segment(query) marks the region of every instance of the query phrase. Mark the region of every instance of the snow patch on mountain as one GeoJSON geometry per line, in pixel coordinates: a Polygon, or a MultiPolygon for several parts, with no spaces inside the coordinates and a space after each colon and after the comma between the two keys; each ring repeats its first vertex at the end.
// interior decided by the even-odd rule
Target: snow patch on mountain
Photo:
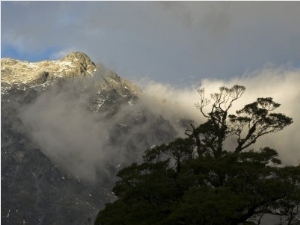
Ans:
{"type": "Polygon", "coordinates": [[[72,52],[61,60],[51,61],[47,60],[39,62],[31,62],[12,59],[6,58],[1,59],[1,83],[16,84],[27,84],[42,83],[59,78],[63,78],[81,76],[92,76],[96,72],[97,68],[96,64],[84,53],[80,52],[72,52]]]}

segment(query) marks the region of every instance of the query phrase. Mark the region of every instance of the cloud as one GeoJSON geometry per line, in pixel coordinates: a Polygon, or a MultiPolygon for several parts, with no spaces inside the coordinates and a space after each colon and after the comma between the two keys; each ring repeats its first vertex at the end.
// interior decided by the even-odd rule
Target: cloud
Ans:
{"type": "MultiPolygon", "coordinates": [[[[60,166],[68,172],[74,175],[91,179],[95,179],[96,175],[94,167],[95,165],[95,151],[100,146],[99,143],[104,142],[107,138],[106,130],[102,130],[101,122],[97,127],[93,123],[96,119],[92,113],[88,113],[84,107],[84,101],[88,101],[86,97],[76,98],[72,92],[73,87],[65,87],[65,92],[56,87],[42,94],[30,107],[26,107],[20,115],[25,125],[29,127],[33,138],[38,143],[45,155],[49,157],[55,164],[60,166]]],[[[103,157],[100,153],[96,158],[103,157]]]]}
{"type": "Polygon", "coordinates": [[[144,84],[142,92],[139,96],[140,102],[141,105],[149,110],[153,113],[161,115],[173,124],[179,134],[183,135],[184,131],[177,123],[182,119],[185,119],[195,121],[196,123],[200,123],[204,120],[199,113],[198,109],[195,107],[195,103],[198,97],[197,89],[196,87],[182,88],[177,88],[167,84],[158,83],[150,80],[147,84],[144,84]]]}
{"type": "MultiPolygon", "coordinates": [[[[296,164],[300,163],[300,157],[299,140],[297,137],[300,126],[300,120],[299,116],[300,106],[298,103],[300,96],[298,85],[300,81],[300,70],[291,68],[287,66],[277,67],[269,65],[262,69],[254,72],[247,72],[241,77],[234,78],[227,81],[221,80],[214,80],[206,79],[202,81],[201,86],[197,88],[193,87],[184,89],[177,89],[159,84],[150,84],[145,90],[151,97],[150,104],[160,105],[164,105],[164,108],[158,108],[166,118],[172,118],[181,116],[190,118],[199,123],[204,121],[199,112],[196,108],[194,103],[198,100],[196,89],[205,88],[208,98],[210,93],[218,92],[219,87],[223,86],[230,87],[236,84],[245,85],[246,91],[242,97],[234,104],[231,113],[235,113],[235,110],[241,109],[244,105],[253,102],[259,97],[272,97],[274,101],[280,103],[281,105],[277,112],[281,112],[288,116],[293,118],[294,123],[282,131],[274,134],[270,134],[263,137],[253,146],[256,149],[267,146],[271,147],[279,151],[280,158],[287,164],[296,164]]],[[[149,107],[157,110],[156,106],[149,107]]]]}
{"type": "MultiPolygon", "coordinates": [[[[234,78],[226,81],[206,79],[202,81],[199,87],[193,86],[189,88],[180,88],[151,81],[141,81],[143,91],[139,95],[139,99],[134,105],[128,104],[121,106],[116,114],[108,119],[107,115],[95,113],[89,110],[88,103],[93,95],[93,80],[85,80],[84,86],[81,80],[72,82],[62,87],[53,87],[39,96],[34,103],[22,109],[20,116],[23,122],[29,129],[34,140],[40,147],[44,154],[48,156],[55,164],[75,176],[92,181],[99,177],[111,176],[110,167],[125,163],[129,163],[141,159],[143,152],[152,145],[161,143],[168,139],[160,137],[171,131],[173,137],[177,135],[174,131],[180,136],[184,136],[185,129],[179,124],[179,119],[190,119],[199,124],[205,121],[195,106],[198,99],[197,89],[204,87],[208,96],[212,93],[217,92],[220,86],[230,87],[236,84],[244,85],[247,89],[243,96],[234,104],[231,113],[254,101],[259,97],[272,97],[274,101],[280,103],[281,107],[277,111],[293,118],[294,123],[282,131],[277,133],[264,136],[251,148],[257,149],[268,146],[277,150],[284,164],[293,165],[300,163],[299,138],[300,120],[299,115],[300,107],[299,103],[300,93],[298,87],[300,80],[300,70],[289,67],[275,67],[270,65],[256,71],[244,73],[241,77],[234,78]],[[79,92],[83,86],[88,87],[85,92],[79,92]],[[170,129],[171,124],[175,130],[170,129]]],[[[229,148],[235,143],[228,143],[229,148]]],[[[99,77],[95,79],[99,82],[99,77]]]]}
{"type": "Polygon", "coordinates": [[[170,16],[177,20],[185,26],[188,26],[193,29],[203,29],[203,31],[208,32],[212,38],[219,38],[228,32],[230,29],[233,17],[232,16],[233,9],[232,8],[232,3],[228,2],[219,3],[215,2],[191,2],[187,4],[183,2],[162,2],[160,3],[165,11],[168,12],[170,16]]]}
{"type": "MultiPolygon", "coordinates": [[[[174,122],[179,118],[189,118],[199,124],[205,121],[198,110],[196,109],[195,104],[199,98],[197,90],[204,87],[206,94],[209,99],[210,94],[217,92],[221,86],[231,87],[236,84],[245,86],[246,90],[242,97],[234,104],[231,111],[232,115],[237,110],[243,108],[244,105],[254,102],[259,97],[272,97],[274,101],[280,103],[281,105],[276,112],[284,113],[286,115],[293,118],[294,123],[282,131],[264,136],[259,139],[256,144],[250,147],[257,150],[264,147],[268,146],[277,150],[282,161],[288,165],[300,164],[300,142],[298,136],[298,132],[300,128],[300,119],[299,115],[300,109],[299,101],[300,95],[298,84],[300,83],[300,70],[293,68],[288,65],[279,67],[269,64],[259,70],[251,72],[245,72],[242,76],[230,79],[231,80],[204,79],[199,87],[193,86],[189,88],[177,88],[167,85],[151,82],[144,86],[144,95],[141,97],[143,102],[154,112],[161,114],[167,119],[174,122]]],[[[179,129],[178,132],[182,134],[184,133],[179,129]]]]}
{"type": "Polygon", "coordinates": [[[102,96],[101,101],[104,99],[108,101],[114,102],[107,111],[100,113],[91,110],[91,107],[94,103],[98,94],[102,94],[95,87],[101,80],[103,74],[107,72],[104,68],[98,72],[93,78],[74,79],[64,84],[54,85],[39,95],[35,101],[30,104],[23,107],[20,111],[20,118],[30,134],[33,140],[45,155],[50,158],[53,163],[66,172],[85,180],[94,181],[98,178],[103,179],[107,178],[111,179],[112,175],[120,164],[128,164],[141,159],[144,151],[154,145],[160,144],[166,141],[171,141],[170,137],[174,137],[175,133],[170,124],[161,117],[164,115],[157,115],[147,109],[152,106],[142,99],[135,104],[130,101],[123,104],[119,103],[119,99],[116,99],[114,91],[102,96]]]}
{"type": "Polygon", "coordinates": [[[246,91],[239,101],[237,101],[233,108],[232,112],[237,109],[241,109],[244,105],[255,101],[259,97],[272,97],[274,101],[280,103],[281,105],[276,112],[281,112],[288,116],[293,118],[294,123],[280,132],[264,136],[259,139],[255,145],[251,147],[257,150],[261,147],[269,146],[277,150],[281,159],[282,159],[283,163],[290,165],[300,164],[300,142],[298,137],[298,133],[300,128],[300,119],[299,115],[300,107],[299,102],[300,94],[298,85],[300,81],[300,70],[291,68],[287,66],[276,67],[269,65],[261,70],[246,73],[241,77],[235,78],[228,81],[212,80],[207,79],[202,82],[202,87],[206,87],[206,92],[209,93],[221,86],[225,86],[230,87],[236,84],[244,85],[246,87],[246,91]]]}
{"type": "MultiPolygon", "coordinates": [[[[300,6],[299,2],[151,2],[36,2],[26,6],[9,2],[2,2],[2,46],[13,46],[19,51],[29,54],[36,54],[50,48],[56,48],[58,52],[75,48],[86,53],[96,62],[101,62],[113,70],[127,78],[150,76],[157,82],[168,82],[179,86],[189,86],[192,82],[210,77],[216,79],[227,79],[235,75],[242,74],[246,69],[254,70],[269,62],[273,62],[278,66],[290,62],[299,66],[300,50],[298,43],[300,32],[297,28],[300,17],[299,10],[300,6]],[[195,80],[181,78],[194,76],[195,80]]],[[[47,59],[52,56],[52,52],[46,56],[42,59],[47,59]]]]}

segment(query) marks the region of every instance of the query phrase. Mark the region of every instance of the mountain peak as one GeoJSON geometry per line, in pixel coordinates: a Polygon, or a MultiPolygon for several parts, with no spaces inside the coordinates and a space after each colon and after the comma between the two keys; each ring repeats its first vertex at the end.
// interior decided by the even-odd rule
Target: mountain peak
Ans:
{"type": "Polygon", "coordinates": [[[1,59],[1,83],[18,84],[41,83],[45,83],[47,78],[47,80],[53,80],[59,78],[63,78],[79,76],[92,76],[96,70],[96,66],[94,62],[90,59],[88,55],[82,52],[72,52],[60,60],[53,60],[55,61],[46,60],[38,62],[31,62],[18,60],[7,58],[1,59]]]}
{"type": "Polygon", "coordinates": [[[90,64],[94,64],[87,54],[83,52],[71,52],[71,53],[61,59],[61,61],[78,62],[78,61],[83,62],[85,62],[90,64]]]}
{"type": "Polygon", "coordinates": [[[69,62],[77,64],[79,64],[85,68],[86,69],[95,69],[96,67],[95,63],[91,60],[89,56],[83,52],[71,52],[71,53],[61,59],[61,61],[65,62],[69,62]]]}

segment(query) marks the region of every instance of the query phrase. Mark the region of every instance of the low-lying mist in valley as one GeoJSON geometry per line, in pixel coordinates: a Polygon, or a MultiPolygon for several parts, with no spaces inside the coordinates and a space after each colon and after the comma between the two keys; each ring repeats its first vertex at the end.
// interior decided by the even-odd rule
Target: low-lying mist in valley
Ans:
{"type": "MultiPolygon", "coordinates": [[[[254,101],[259,97],[272,97],[274,101],[282,104],[276,112],[281,112],[288,116],[293,118],[294,123],[281,132],[264,136],[251,148],[257,149],[268,146],[277,150],[284,164],[300,164],[300,153],[299,148],[300,144],[299,133],[300,124],[299,117],[300,106],[299,102],[300,96],[299,86],[300,82],[300,70],[284,67],[277,68],[273,67],[267,67],[258,71],[247,73],[240,77],[226,81],[205,79],[200,85],[182,89],[150,81],[142,84],[142,91],[137,94],[137,100],[118,105],[118,110],[112,115],[108,115],[107,112],[97,113],[91,110],[88,103],[94,94],[94,82],[100,80],[102,75],[96,73],[94,78],[75,81],[59,87],[55,86],[45,91],[32,103],[24,107],[20,112],[20,118],[28,129],[31,136],[38,145],[43,153],[62,169],[75,176],[92,181],[102,176],[110,176],[110,166],[117,168],[142,159],[143,152],[153,145],[159,144],[163,141],[180,136],[184,137],[186,126],[182,126],[181,121],[192,121],[196,124],[200,124],[205,121],[203,117],[195,105],[199,99],[197,89],[204,88],[207,98],[212,93],[217,92],[220,86],[231,87],[236,84],[245,86],[246,90],[242,97],[236,101],[232,108],[231,113],[254,101]],[[161,137],[168,132],[172,134],[168,137],[161,137]]],[[[227,149],[235,144],[235,139],[229,139],[233,142],[227,143],[227,149]]]]}

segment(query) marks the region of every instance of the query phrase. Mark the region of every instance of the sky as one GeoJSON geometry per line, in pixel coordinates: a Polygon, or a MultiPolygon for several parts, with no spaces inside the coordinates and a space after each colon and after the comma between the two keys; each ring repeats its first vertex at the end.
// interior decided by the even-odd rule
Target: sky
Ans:
{"type": "MultiPolygon", "coordinates": [[[[55,163],[60,165],[71,174],[90,180],[95,179],[98,170],[105,171],[106,161],[120,162],[136,160],[137,156],[133,155],[128,160],[128,153],[120,151],[120,147],[107,149],[106,143],[111,127],[123,120],[124,115],[133,115],[139,107],[148,109],[174,123],[178,118],[188,118],[201,125],[204,121],[194,104],[198,101],[197,88],[205,88],[207,95],[216,92],[220,86],[231,87],[236,84],[245,85],[246,92],[233,108],[231,113],[249,103],[255,101],[257,97],[271,97],[282,106],[277,110],[294,119],[293,124],[280,132],[262,137],[251,147],[255,150],[268,146],[277,150],[280,158],[285,165],[300,165],[299,135],[300,125],[300,88],[300,2],[222,2],[95,2],[60,1],[36,2],[1,1],[1,58],[7,57],[27,61],[55,60],[60,59],[73,51],[84,51],[95,63],[99,63],[112,70],[122,77],[137,82],[144,88],[139,98],[139,104],[132,108],[128,107],[121,108],[115,119],[107,121],[82,107],[84,99],[74,99],[67,90],[46,92],[30,105],[22,110],[19,115],[23,123],[31,129],[33,139],[41,146],[41,151],[55,163]]],[[[128,139],[132,140],[138,149],[142,145],[137,135],[142,132],[147,133],[149,126],[136,128],[122,137],[121,144],[127,143],[128,139]]],[[[145,149],[135,153],[141,157],[145,149]]],[[[228,143],[229,148],[234,143],[228,143]]]]}
{"type": "MultiPolygon", "coordinates": [[[[300,79],[300,2],[66,2],[1,2],[1,56],[30,61],[51,60],[60,59],[72,51],[82,51],[89,55],[92,60],[114,71],[124,78],[138,82],[143,88],[140,98],[141,106],[161,115],[170,122],[180,118],[188,118],[200,124],[204,121],[195,105],[199,98],[197,88],[205,88],[208,98],[210,93],[217,92],[220,86],[231,87],[236,84],[244,85],[247,90],[234,109],[240,109],[246,104],[253,102],[259,97],[270,97],[282,105],[277,112],[281,112],[293,118],[294,123],[281,132],[264,137],[256,143],[255,149],[268,146],[276,149],[285,164],[295,165],[300,163],[299,139],[300,119],[299,89],[300,79]]],[[[24,123],[33,128],[33,135],[44,147],[42,151],[54,160],[69,158],[70,150],[79,152],[69,164],[75,166],[70,171],[81,171],[82,175],[89,174],[107,157],[98,159],[95,155],[99,154],[99,148],[102,144],[100,134],[105,138],[107,134],[103,130],[93,126],[99,119],[82,110],[78,100],[70,101],[68,94],[64,92],[52,94],[51,92],[42,96],[27,109],[22,111],[21,117],[24,123]],[[82,146],[90,146],[87,155],[81,155],[82,146]],[[55,149],[68,149],[67,153],[60,151],[56,154],[55,149]],[[51,101],[43,101],[48,96],[52,96],[51,101]],[[70,108],[74,109],[74,113],[69,113],[70,108]],[[58,115],[68,115],[61,119],[58,115]]],[[[124,157],[117,148],[110,157],[124,157]]],[[[102,125],[108,129],[114,122],[104,121],[102,125]]],[[[120,111],[120,117],[124,111],[130,114],[130,110],[126,108],[120,111]]]]}
{"type": "Polygon", "coordinates": [[[216,79],[227,80],[243,76],[250,71],[255,71],[263,68],[267,65],[274,65],[278,67],[286,65],[296,68],[300,68],[300,12],[300,2],[70,2],[66,1],[56,2],[5,2],[1,1],[1,58],[6,57],[30,61],[50,60],[59,59],[72,51],[82,51],[88,54],[94,62],[103,64],[123,77],[132,80],[146,79],[179,87],[187,87],[194,84],[200,84],[203,79],[216,79]]]}

